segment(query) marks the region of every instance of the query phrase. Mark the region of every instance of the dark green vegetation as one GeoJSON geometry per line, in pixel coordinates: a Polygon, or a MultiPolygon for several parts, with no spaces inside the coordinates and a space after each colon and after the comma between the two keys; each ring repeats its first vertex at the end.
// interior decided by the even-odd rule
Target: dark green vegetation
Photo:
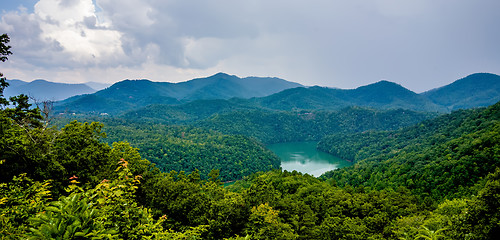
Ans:
{"type": "Polygon", "coordinates": [[[480,73],[471,75],[446,86],[420,94],[415,93],[395,83],[383,81],[349,90],[327,88],[323,87],[297,87],[298,84],[274,78],[259,78],[251,77],[241,79],[235,76],[220,73],[210,77],[175,84],[169,83],[152,82],[147,80],[128,80],[119,82],[108,88],[93,94],[76,96],[56,104],[56,112],[63,112],[91,114],[107,113],[116,116],[133,116],[148,120],[157,120],[161,119],[170,123],[176,123],[197,120],[211,114],[241,109],[253,109],[299,111],[324,110],[335,111],[354,106],[386,110],[391,109],[403,109],[416,111],[439,112],[448,112],[459,109],[487,106],[495,103],[500,100],[500,76],[492,74],[480,73]],[[199,106],[209,106],[208,110],[201,110],[199,106]]]}
{"type": "Polygon", "coordinates": [[[418,111],[424,111],[441,112],[445,110],[442,106],[435,104],[425,97],[417,94],[395,83],[385,81],[381,81],[376,83],[350,90],[336,89],[321,87],[299,88],[289,89],[276,94],[258,99],[255,99],[261,106],[273,109],[284,110],[309,109],[318,109],[339,110],[351,106],[358,106],[382,109],[408,109],[418,111]]]}
{"type": "Polygon", "coordinates": [[[483,107],[488,106],[500,101],[500,76],[494,74],[484,73],[477,73],[458,80],[453,83],[446,86],[428,91],[422,94],[437,104],[447,107],[448,110],[466,109],[476,107],[483,107]]]}
{"type": "Polygon", "coordinates": [[[280,160],[260,143],[247,137],[234,135],[225,135],[217,132],[191,127],[135,124],[125,125],[115,125],[109,121],[105,129],[110,138],[105,140],[110,143],[118,141],[127,141],[133,146],[140,149],[141,156],[156,164],[159,169],[164,172],[175,171],[184,171],[188,173],[198,170],[203,180],[207,178],[212,169],[220,169],[220,179],[225,181],[236,180],[259,171],[267,171],[279,168],[280,160]]]}
{"type": "MultiPolygon", "coordinates": [[[[196,169],[200,172],[202,179],[206,179],[211,169],[220,169],[220,178],[224,181],[236,180],[259,171],[266,171],[279,168],[280,162],[278,158],[264,147],[260,142],[268,144],[281,142],[318,140],[327,134],[354,132],[360,132],[372,129],[383,130],[391,130],[417,123],[435,115],[410,111],[396,110],[380,111],[353,107],[342,111],[334,112],[285,112],[254,110],[241,110],[215,115],[204,120],[198,121],[181,121],[192,125],[177,126],[165,125],[175,120],[170,120],[135,118],[129,114],[127,118],[114,118],[108,117],[92,118],[103,123],[108,137],[104,141],[110,144],[119,141],[127,141],[134,147],[139,149],[141,156],[156,164],[162,171],[167,172],[172,170],[190,173],[196,169]]],[[[201,116],[208,116],[213,108],[208,105],[205,110],[209,113],[203,115],[202,106],[198,106],[196,101],[186,105],[197,106],[192,109],[193,113],[199,111],[201,116]]],[[[225,100],[213,100],[215,106],[219,102],[225,100]]],[[[69,123],[61,121],[60,126],[69,123]]]]}
{"type": "Polygon", "coordinates": [[[355,132],[361,132],[374,129],[381,130],[397,129],[401,127],[411,125],[436,115],[405,110],[392,110],[382,111],[356,107],[352,107],[338,111],[302,111],[298,112],[253,110],[245,111],[235,111],[224,114],[217,114],[206,120],[197,123],[197,126],[213,129],[228,134],[240,134],[256,138],[267,144],[271,143],[305,141],[316,141],[329,134],[355,132]]]}
{"type": "Polygon", "coordinates": [[[482,73],[477,73],[458,80],[453,83],[443,87],[420,94],[415,93],[395,83],[385,81],[381,81],[376,83],[350,90],[335,89],[320,87],[298,88],[288,89],[281,92],[266,97],[253,99],[253,101],[266,108],[282,110],[313,109],[318,109],[339,110],[351,106],[359,106],[380,109],[407,109],[416,111],[447,112],[458,109],[488,106],[500,101],[500,76],[494,74],[482,73]]]}
{"type": "MultiPolygon", "coordinates": [[[[49,127],[47,110],[29,107],[27,96],[22,95],[8,99],[3,98],[3,91],[8,84],[0,78],[0,239],[394,239],[497,239],[500,229],[500,179],[498,138],[500,110],[500,103],[485,109],[463,110],[429,120],[401,130],[396,129],[411,124],[414,118],[430,116],[405,110],[377,111],[353,107],[340,112],[306,111],[283,112],[248,110],[223,113],[193,123],[219,128],[223,132],[237,131],[268,141],[285,141],[289,139],[321,137],[325,134],[355,132],[342,139],[337,135],[326,137],[321,146],[332,151],[342,148],[342,152],[357,162],[354,166],[333,172],[321,179],[295,172],[270,171],[255,173],[228,187],[222,187],[220,174],[247,174],[253,166],[273,160],[259,143],[246,137],[223,134],[190,126],[167,126],[151,121],[147,124],[106,117],[102,118],[106,124],[72,121],[60,129],[49,127]],[[188,174],[181,169],[177,171],[166,165],[162,171],[143,157],[148,153],[150,158],[172,156],[173,164],[184,164],[180,157],[205,169],[188,174]],[[210,167],[203,165],[203,159],[226,164],[220,169],[206,172],[210,167]],[[326,125],[314,129],[325,133],[303,132],[299,125],[311,126],[326,125]],[[225,168],[238,159],[244,168],[229,171],[225,168]],[[235,120],[247,124],[256,134],[232,124],[235,120]],[[127,140],[147,150],[138,149],[117,140],[127,140]],[[258,121],[272,121],[270,125],[258,129],[258,121]],[[291,135],[272,136],[282,131],[291,135]],[[111,137],[106,140],[103,128],[111,137]],[[225,157],[224,162],[213,159],[225,157]]],[[[0,60],[5,61],[9,51],[7,34],[0,37],[0,60]]]]}
{"type": "MultiPolygon", "coordinates": [[[[103,116],[95,117],[75,115],[79,120],[86,121],[90,119],[104,123],[108,138],[103,140],[110,144],[116,141],[127,141],[138,150],[141,156],[156,164],[162,171],[167,172],[172,170],[190,173],[195,169],[199,170],[202,179],[208,178],[208,173],[213,169],[219,169],[222,181],[233,181],[259,171],[266,171],[279,168],[280,162],[275,155],[264,148],[257,140],[265,144],[296,141],[317,141],[326,135],[338,133],[361,132],[368,130],[392,130],[417,123],[437,115],[432,113],[423,113],[406,110],[377,110],[354,107],[335,112],[321,111],[309,111],[291,112],[244,108],[245,106],[234,108],[236,100],[214,100],[196,101],[176,106],[153,105],[118,117],[103,116]],[[185,124],[182,126],[173,126],[169,124],[185,124]]],[[[63,126],[69,121],[62,121],[58,125],[63,126]]]]}
{"type": "MultiPolygon", "coordinates": [[[[172,170],[190,173],[196,169],[200,172],[202,179],[207,179],[211,169],[219,169],[222,181],[233,181],[259,171],[266,171],[279,168],[280,160],[260,143],[273,143],[297,141],[316,141],[329,134],[339,133],[358,132],[375,129],[380,130],[391,130],[414,124],[436,115],[411,111],[395,110],[380,111],[355,107],[336,112],[292,112],[253,110],[236,110],[222,114],[216,114],[208,118],[212,110],[217,111],[216,106],[226,100],[211,100],[214,104],[208,105],[205,109],[196,101],[181,106],[195,106],[187,109],[192,112],[193,119],[181,121],[179,115],[166,120],[151,118],[147,119],[130,115],[124,118],[101,117],[92,119],[104,123],[108,138],[102,140],[110,144],[119,141],[126,141],[136,148],[142,156],[155,164],[160,170],[167,172],[172,170]],[[165,125],[172,122],[183,123],[192,125],[177,126],[165,125]],[[199,117],[206,120],[195,121],[196,112],[200,112],[199,117]]],[[[61,121],[60,126],[69,122],[61,121]]],[[[81,118],[87,122],[89,118],[81,118]]],[[[159,114],[162,108],[157,108],[159,114]]],[[[170,113],[169,109],[165,110],[170,113]]]]}
{"type": "Polygon", "coordinates": [[[212,100],[196,100],[188,103],[177,105],[154,104],[137,110],[133,110],[118,116],[121,118],[143,123],[145,122],[152,123],[175,124],[180,124],[193,123],[197,121],[203,120],[208,118],[215,114],[221,114],[244,110],[254,110],[261,109],[256,106],[250,105],[245,102],[241,99],[233,99],[229,100],[217,99],[212,100]]]}
{"type": "Polygon", "coordinates": [[[500,166],[500,134],[500,102],[486,109],[463,110],[444,115],[432,120],[425,121],[417,125],[396,131],[380,132],[370,132],[358,134],[328,136],[319,143],[320,149],[345,158],[354,160],[357,164],[352,168],[345,168],[331,173],[326,176],[335,179],[339,185],[364,186],[379,189],[405,187],[411,190],[416,194],[422,196],[428,196],[438,200],[445,198],[467,196],[474,192],[473,186],[480,180],[500,166]]]}
{"type": "Polygon", "coordinates": [[[160,82],[154,82],[147,80],[127,80],[116,83],[110,87],[92,94],[77,96],[68,99],[57,104],[56,109],[61,112],[69,111],[72,112],[85,113],[87,112],[117,114],[154,104],[161,104],[174,105],[196,100],[204,99],[207,100],[214,99],[245,98],[266,96],[286,89],[301,86],[300,84],[295,83],[276,78],[262,78],[254,77],[240,78],[222,73],[219,73],[206,78],[195,79],[185,82],[176,83],[160,82]]]}

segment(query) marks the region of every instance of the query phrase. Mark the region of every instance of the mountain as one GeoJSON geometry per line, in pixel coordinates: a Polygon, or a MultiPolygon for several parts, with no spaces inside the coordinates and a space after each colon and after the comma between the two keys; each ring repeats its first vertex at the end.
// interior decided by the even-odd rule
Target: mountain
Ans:
{"type": "Polygon", "coordinates": [[[407,89],[400,85],[389,81],[379,81],[379,82],[358,88],[350,91],[348,95],[352,102],[359,106],[363,106],[372,107],[380,109],[396,109],[394,108],[410,109],[420,111],[444,111],[445,109],[428,100],[427,98],[407,89]]]}
{"type": "Polygon", "coordinates": [[[345,168],[324,174],[326,178],[332,177],[339,186],[349,185],[355,188],[361,185],[374,189],[388,188],[397,189],[403,186],[420,195],[430,196],[436,199],[446,198],[450,199],[463,197],[474,193],[475,185],[489,173],[494,172],[500,165],[500,138],[498,134],[500,127],[500,102],[485,108],[477,108],[457,111],[424,121],[418,124],[393,131],[371,131],[330,135],[322,139],[318,145],[319,149],[343,158],[352,160],[356,163],[356,167],[345,168]]]}
{"type": "Polygon", "coordinates": [[[4,90],[6,90],[10,88],[15,88],[22,85],[28,84],[29,83],[21,80],[15,79],[11,79],[13,80],[7,80],[7,83],[9,83],[9,87],[4,90]]]}
{"type": "Polygon", "coordinates": [[[500,101],[500,76],[488,73],[475,73],[456,81],[451,84],[435,89],[422,93],[422,95],[427,97],[435,103],[446,107],[450,111],[458,109],[463,109],[475,107],[488,106],[500,101]]]}
{"type": "Polygon", "coordinates": [[[77,95],[93,93],[96,91],[85,84],[77,84],[57,83],[39,79],[31,82],[26,82],[19,80],[7,80],[10,86],[5,89],[4,94],[7,97],[15,96],[20,94],[24,94],[29,96],[33,98],[37,101],[44,101],[46,100],[57,101],[61,100],[77,95]]]}
{"type": "Polygon", "coordinates": [[[102,90],[112,85],[112,84],[103,83],[97,82],[85,82],[84,84],[88,86],[97,91],[102,90]]]}
{"type": "Polygon", "coordinates": [[[290,89],[262,98],[255,98],[251,100],[263,107],[278,110],[316,109],[340,109],[351,105],[348,100],[345,99],[345,90],[327,88],[325,87],[313,86],[315,87],[301,87],[290,89]]]}
{"type": "Polygon", "coordinates": [[[149,105],[145,107],[127,112],[119,116],[121,118],[131,120],[138,122],[148,122],[173,124],[186,123],[191,123],[199,120],[203,120],[215,114],[222,114],[236,111],[258,109],[260,107],[249,104],[249,102],[243,99],[234,98],[227,100],[223,99],[201,100],[197,100],[183,104],[177,105],[155,104],[149,105]]]}
{"type": "Polygon", "coordinates": [[[232,109],[261,108],[275,110],[338,110],[348,107],[355,106],[379,109],[404,109],[417,111],[440,112],[449,112],[453,110],[478,107],[490,105],[500,100],[500,76],[492,74],[477,73],[456,81],[449,85],[420,94],[411,91],[398,84],[384,80],[354,89],[339,89],[315,86],[311,87],[305,87],[299,84],[276,78],[265,78],[253,77],[241,78],[223,73],[219,73],[206,78],[200,78],[180,83],[154,82],[147,80],[127,80],[119,82],[105,89],[90,95],[77,96],[58,103],[56,110],[61,111],[86,112],[122,114],[128,111],[139,111],[131,115],[151,119],[163,119],[189,121],[206,117],[207,112],[219,113],[232,109]],[[204,100],[228,100],[239,97],[238,104],[232,100],[227,102],[221,101],[212,102],[204,100]],[[195,105],[206,106],[213,106],[210,111],[203,110],[195,105]],[[193,101],[201,101],[189,106],[184,104],[193,101]],[[145,109],[141,109],[152,104],[156,105],[145,109]],[[191,109],[197,109],[204,112],[195,112],[191,109]],[[163,108],[166,113],[160,113],[163,108]],[[172,105],[181,105],[173,108],[172,105]]]}
{"type": "MultiPolygon", "coordinates": [[[[109,109],[99,108],[103,111],[110,113],[116,113],[139,108],[154,104],[178,104],[202,99],[206,100],[223,99],[260,97],[279,92],[285,89],[302,86],[302,85],[277,78],[267,78],[254,77],[240,78],[236,76],[223,73],[219,73],[206,78],[200,78],[178,83],[160,82],[154,82],[147,80],[126,80],[116,83],[105,89],[92,94],[93,96],[86,95],[74,97],[58,103],[56,110],[61,111],[65,109],[80,112],[88,112],[90,108],[85,105],[87,100],[94,101],[97,99],[118,103],[116,108],[109,109]],[[120,106],[120,102],[124,104],[120,106]]],[[[95,112],[101,112],[96,109],[95,112]]]]}
{"type": "Polygon", "coordinates": [[[354,106],[371,107],[379,109],[396,109],[400,108],[421,111],[445,111],[445,108],[434,103],[425,97],[415,93],[395,83],[387,81],[381,81],[376,83],[350,90],[336,89],[315,86],[307,88],[298,88],[290,89],[262,98],[253,100],[257,102],[262,106],[268,108],[282,110],[306,109],[310,110],[321,109],[338,110],[350,106],[354,106]]]}
{"type": "Polygon", "coordinates": [[[252,77],[240,78],[236,76],[223,73],[219,73],[206,78],[200,78],[185,82],[178,83],[178,89],[182,89],[186,92],[179,97],[186,100],[211,99],[227,99],[235,97],[242,98],[261,97],[276,93],[286,89],[298,87],[303,85],[277,78],[261,77],[252,77]]]}

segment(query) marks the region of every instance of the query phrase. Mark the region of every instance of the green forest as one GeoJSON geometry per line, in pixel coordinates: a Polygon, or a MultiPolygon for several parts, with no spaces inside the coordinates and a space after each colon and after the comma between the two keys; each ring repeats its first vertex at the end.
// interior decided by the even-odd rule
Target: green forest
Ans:
{"type": "MultiPolygon", "coordinates": [[[[347,239],[496,239],[500,232],[500,102],[489,107],[457,111],[442,115],[401,110],[380,110],[352,107],[337,111],[275,111],[260,109],[247,109],[218,113],[178,125],[155,120],[147,121],[131,118],[98,117],[79,116],[77,120],[51,117],[50,104],[32,107],[26,94],[5,99],[2,92],[9,86],[2,76],[0,80],[0,239],[347,239]],[[318,178],[298,172],[281,171],[279,159],[263,144],[307,140],[320,140],[318,146],[321,150],[354,162],[353,166],[328,172],[318,178]],[[228,180],[234,184],[224,186],[228,180]]],[[[2,62],[10,55],[9,38],[5,34],[0,37],[2,62]]]]}

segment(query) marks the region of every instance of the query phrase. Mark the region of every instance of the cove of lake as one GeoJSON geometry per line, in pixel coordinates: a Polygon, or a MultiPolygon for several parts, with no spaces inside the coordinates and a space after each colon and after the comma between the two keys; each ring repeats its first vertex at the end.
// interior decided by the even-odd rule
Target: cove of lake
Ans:
{"type": "Polygon", "coordinates": [[[281,160],[281,168],[284,170],[291,171],[295,170],[303,173],[307,173],[315,177],[319,177],[322,174],[328,171],[352,165],[352,163],[316,149],[317,142],[292,142],[288,143],[282,143],[267,145],[268,149],[274,152],[281,160]]]}

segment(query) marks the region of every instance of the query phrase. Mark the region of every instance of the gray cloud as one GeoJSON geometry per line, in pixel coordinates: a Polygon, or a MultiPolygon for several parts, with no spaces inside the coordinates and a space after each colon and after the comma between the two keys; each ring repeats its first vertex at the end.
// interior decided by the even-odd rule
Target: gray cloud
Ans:
{"type": "MultiPolygon", "coordinates": [[[[68,33],[67,38],[59,38],[59,31],[47,36],[46,24],[62,23],[64,19],[56,19],[50,15],[44,17],[26,13],[8,12],[3,15],[0,30],[11,34],[18,59],[47,68],[98,67],[112,72],[116,68],[145,69],[145,65],[166,66],[173,75],[182,73],[186,80],[210,72],[226,71],[232,74],[245,75],[277,76],[306,84],[348,88],[356,87],[384,79],[397,82],[415,91],[422,91],[443,85],[473,72],[488,72],[499,73],[500,60],[498,56],[500,35],[496,25],[500,20],[496,10],[500,8],[500,1],[494,0],[418,0],[410,1],[388,0],[362,0],[340,1],[318,0],[311,1],[215,0],[211,1],[179,0],[96,0],[98,10],[91,14],[84,12],[75,24],[62,26],[78,33],[81,38],[69,39],[72,35],[68,33]],[[85,52],[71,46],[71,41],[81,45],[97,57],[93,59],[85,56],[85,52]]],[[[51,0],[69,9],[75,10],[79,1],[51,0]]],[[[170,80],[167,75],[164,80],[170,80]]]]}

